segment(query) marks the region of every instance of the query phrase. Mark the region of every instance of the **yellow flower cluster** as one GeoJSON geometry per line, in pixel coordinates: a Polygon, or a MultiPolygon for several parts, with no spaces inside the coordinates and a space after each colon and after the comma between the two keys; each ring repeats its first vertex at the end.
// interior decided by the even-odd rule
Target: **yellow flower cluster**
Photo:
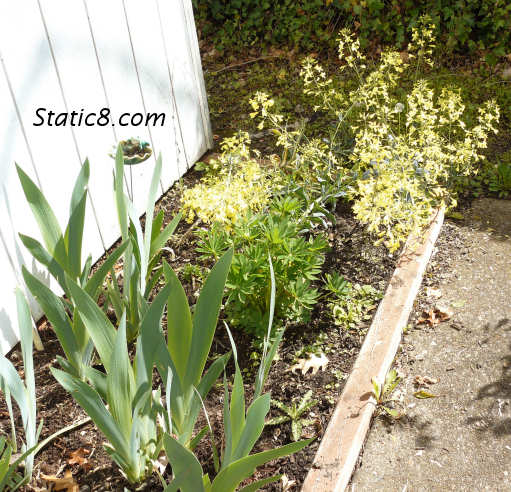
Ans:
{"type": "Polygon", "coordinates": [[[196,217],[206,223],[220,222],[229,230],[242,217],[249,211],[258,211],[268,202],[272,189],[268,171],[262,168],[256,160],[251,158],[249,149],[250,141],[248,134],[242,133],[238,136],[226,139],[222,143],[222,153],[219,158],[210,161],[206,174],[201,182],[191,188],[185,189],[182,196],[182,203],[183,213],[188,222],[192,222],[196,217]]]}
{"type": "MultiPolygon", "coordinates": [[[[420,65],[432,66],[435,43],[434,26],[427,16],[421,18],[412,33],[412,42],[408,48],[408,58],[395,51],[384,51],[376,68],[370,69],[354,35],[342,29],[339,39],[339,56],[345,63],[340,70],[351,69],[359,83],[357,88],[351,91],[343,90],[343,83],[335,85],[315,59],[310,57],[304,61],[301,74],[305,93],[314,97],[318,104],[313,110],[324,109],[334,113],[339,123],[333,138],[347,130],[354,133],[355,141],[348,163],[327,148],[316,141],[307,142],[308,158],[322,163],[329,162],[334,166],[347,167],[346,171],[356,171],[359,178],[350,190],[357,218],[361,221],[392,251],[396,250],[409,235],[427,224],[433,210],[441,205],[454,206],[457,199],[452,185],[454,178],[475,173],[474,163],[481,159],[480,150],[486,147],[489,132],[497,132],[496,125],[499,119],[499,108],[493,100],[480,107],[477,123],[470,129],[462,119],[465,109],[460,93],[452,89],[442,89],[439,94],[424,80],[417,80],[420,65]],[[402,75],[410,66],[405,58],[416,61],[415,82],[406,98],[399,98],[402,75]]],[[[282,118],[271,113],[273,101],[259,92],[252,104],[263,120],[272,125],[279,136],[279,143],[293,156],[304,155],[303,135],[290,132],[282,125],[282,118]]]]}

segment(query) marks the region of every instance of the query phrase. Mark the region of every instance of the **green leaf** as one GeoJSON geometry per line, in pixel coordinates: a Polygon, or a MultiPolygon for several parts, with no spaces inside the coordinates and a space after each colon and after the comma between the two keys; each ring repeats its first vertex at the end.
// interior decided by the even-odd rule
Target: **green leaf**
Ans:
{"type": "MultiPolygon", "coordinates": [[[[165,210],[161,209],[160,210],[154,218],[153,221],[153,225],[151,233],[151,244],[153,243],[156,238],[159,234],[160,233],[164,218],[164,211],[165,210]]],[[[154,256],[150,254],[150,257],[154,256]]]]}
{"type": "Polygon", "coordinates": [[[128,353],[126,335],[126,319],[124,313],[119,325],[112,352],[107,378],[107,399],[111,413],[128,442],[130,438],[132,419],[132,403],[135,392],[135,384],[133,372],[130,363],[128,353]]]}
{"type": "Polygon", "coordinates": [[[174,232],[182,217],[182,213],[180,212],[173,218],[171,222],[167,225],[163,231],[159,232],[151,242],[149,258],[153,258],[155,254],[163,248],[171,236],[174,232]]]}
{"type": "Polygon", "coordinates": [[[150,383],[152,380],[152,374],[155,361],[155,356],[158,352],[158,348],[164,341],[163,336],[160,330],[164,308],[172,288],[172,285],[167,285],[157,294],[141,322],[139,338],[137,342],[137,351],[136,355],[137,365],[137,386],[139,386],[144,382],[150,383]]]}
{"type": "Polygon", "coordinates": [[[212,484],[212,492],[234,492],[237,486],[244,480],[252,475],[257,467],[267,462],[296,452],[302,449],[309,444],[314,439],[310,439],[288,444],[284,446],[245,457],[234,462],[224,469],[216,476],[212,484]]]}
{"type": "Polygon", "coordinates": [[[88,295],[86,291],[76,284],[70,277],[66,276],[68,286],[74,302],[80,313],[81,318],[92,340],[102,362],[107,372],[110,373],[110,365],[115,336],[116,331],[109,320],[93,299],[88,295]]]}
{"type": "Polygon", "coordinates": [[[68,294],[67,287],[65,281],[64,269],[62,267],[44,248],[36,239],[24,235],[20,233],[19,236],[22,242],[36,260],[47,268],[51,275],[56,279],[63,290],[68,294]]]}
{"type": "Polygon", "coordinates": [[[210,349],[218,318],[220,308],[222,300],[225,283],[232,259],[233,254],[233,250],[231,249],[225,253],[215,265],[211,271],[202,289],[196,305],[192,323],[193,325],[193,331],[190,352],[188,357],[186,379],[187,385],[197,386],[204,368],[210,349]]]}
{"type": "Polygon", "coordinates": [[[246,419],[242,434],[240,438],[237,446],[233,453],[232,462],[248,455],[252,450],[255,444],[259,438],[264,428],[266,415],[268,414],[270,407],[270,394],[268,393],[256,399],[250,406],[247,412],[246,419]]]}
{"type": "Polygon", "coordinates": [[[168,350],[177,370],[177,374],[181,382],[184,382],[187,371],[187,364],[188,364],[193,331],[192,319],[186,294],[176,274],[165,261],[163,264],[165,278],[167,283],[171,288],[168,299],[168,312],[167,323],[168,329],[167,342],[168,350]]]}
{"type": "Polygon", "coordinates": [[[124,242],[111,253],[86,283],[84,289],[93,299],[97,300],[99,290],[103,284],[107,274],[125,251],[130,244],[129,240],[124,242]]]}
{"type": "Polygon", "coordinates": [[[32,210],[34,216],[37,222],[45,244],[47,249],[64,268],[66,264],[65,255],[62,257],[63,249],[63,237],[61,229],[55,216],[49,204],[39,189],[26,173],[16,164],[17,172],[26,198],[32,210]],[[61,246],[57,247],[60,242],[61,246]]]}
{"type": "Polygon", "coordinates": [[[172,470],[175,478],[164,490],[164,492],[176,492],[179,490],[182,492],[204,492],[203,475],[202,467],[193,453],[169,435],[165,434],[163,440],[165,450],[170,463],[172,464],[172,470]]]}
{"type": "Polygon", "coordinates": [[[28,288],[44,312],[51,324],[57,336],[67,358],[79,373],[82,361],[77,339],[76,339],[71,321],[68,316],[60,298],[54,294],[51,290],[34,276],[23,266],[22,269],[23,278],[28,288]]]}
{"type": "Polygon", "coordinates": [[[423,390],[420,390],[413,393],[414,397],[418,398],[419,399],[423,399],[434,398],[438,397],[438,396],[423,390]]]}
{"type": "Polygon", "coordinates": [[[70,209],[70,217],[66,231],[68,258],[70,272],[75,279],[79,278],[81,273],[81,259],[83,232],[85,217],[85,213],[87,197],[87,188],[89,177],[89,163],[87,158],[80,171],[73,190],[70,209]]]}
{"type": "MultiPolygon", "coordinates": [[[[145,260],[145,264],[149,264],[150,256],[153,221],[154,208],[161,174],[162,162],[161,152],[157,157],[152,177],[147,202],[145,220],[144,254],[145,260]]],[[[145,276],[146,271],[142,270],[145,276]]]]}
{"type": "Polygon", "coordinates": [[[86,412],[90,416],[94,423],[106,437],[114,448],[123,452],[128,449],[128,443],[123,434],[107,409],[98,393],[87,384],[75,377],[64,372],[54,368],[49,368],[56,380],[67,390],[86,412]]]}
{"type": "Polygon", "coordinates": [[[124,176],[124,161],[122,149],[122,145],[120,143],[117,148],[115,162],[114,187],[118,218],[123,241],[128,240],[128,222],[127,203],[126,205],[127,198],[124,192],[123,180],[124,176]]]}
{"type": "Polygon", "coordinates": [[[292,420],[291,424],[291,428],[293,441],[297,441],[301,438],[302,432],[302,423],[301,419],[297,418],[299,419],[292,420]]]}
{"type": "Polygon", "coordinates": [[[277,475],[275,476],[274,476],[263,479],[258,480],[242,488],[239,492],[255,492],[259,490],[266,485],[275,482],[279,481],[282,477],[282,475],[277,475]]]}

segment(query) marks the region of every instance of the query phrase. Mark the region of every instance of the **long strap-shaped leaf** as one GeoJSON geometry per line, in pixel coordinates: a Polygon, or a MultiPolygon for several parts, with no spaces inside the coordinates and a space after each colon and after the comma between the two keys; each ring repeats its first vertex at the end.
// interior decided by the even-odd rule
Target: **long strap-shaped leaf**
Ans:
{"type": "Polygon", "coordinates": [[[190,351],[187,363],[187,372],[185,378],[186,385],[197,386],[204,369],[205,365],[211,346],[221,304],[226,280],[232,259],[233,253],[231,248],[220,258],[211,271],[202,289],[196,305],[192,323],[193,327],[193,331],[190,351]]]}
{"type": "Polygon", "coordinates": [[[201,465],[193,453],[169,435],[165,433],[163,442],[167,456],[172,464],[174,479],[164,490],[164,492],[176,492],[179,490],[182,492],[205,492],[203,481],[203,473],[201,465]]]}
{"type": "Polygon", "coordinates": [[[90,171],[89,162],[86,158],[75,183],[70,204],[70,216],[65,235],[68,255],[68,264],[70,272],[76,280],[79,277],[82,269],[81,264],[82,244],[87,196],[87,189],[90,171]]]}
{"type": "Polygon", "coordinates": [[[176,274],[165,261],[163,264],[165,279],[170,288],[168,300],[168,312],[167,323],[168,333],[167,337],[168,341],[167,344],[170,355],[175,365],[179,379],[183,383],[187,370],[187,366],[193,332],[191,315],[186,294],[176,274]]]}
{"type": "Polygon", "coordinates": [[[90,296],[68,276],[66,276],[68,286],[76,306],[80,313],[80,316],[90,336],[105,368],[108,374],[110,368],[111,356],[113,348],[116,331],[114,327],[104,313],[90,296]]]}
{"type": "Polygon", "coordinates": [[[69,392],[92,419],[99,429],[107,438],[116,450],[128,451],[128,443],[121,431],[106,407],[98,393],[87,384],[73,376],[55,368],[51,368],[52,374],[63,387],[69,392]]]}
{"type": "Polygon", "coordinates": [[[52,325],[67,358],[79,373],[82,360],[77,340],[74,333],[72,324],[63,306],[61,299],[52,292],[49,288],[33,275],[23,266],[22,271],[23,277],[28,288],[43,310],[48,319],[52,325]]]}
{"type": "Polygon", "coordinates": [[[212,484],[212,492],[234,492],[237,486],[244,480],[252,475],[257,467],[269,461],[297,452],[309,444],[314,439],[310,439],[289,444],[275,449],[262,452],[243,458],[232,463],[218,474],[215,478],[212,484]]]}

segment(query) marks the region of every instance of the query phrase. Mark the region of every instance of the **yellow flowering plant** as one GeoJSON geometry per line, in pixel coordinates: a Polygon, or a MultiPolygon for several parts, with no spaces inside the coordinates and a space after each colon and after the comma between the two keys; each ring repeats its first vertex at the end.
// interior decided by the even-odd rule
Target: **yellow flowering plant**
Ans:
{"type": "Polygon", "coordinates": [[[250,150],[250,139],[247,133],[241,132],[237,135],[224,140],[221,145],[222,152],[219,157],[210,161],[207,167],[202,166],[206,173],[199,183],[192,187],[184,190],[182,197],[183,212],[188,222],[192,222],[196,217],[205,223],[220,223],[229,231],[236,222],[250,211],[259,211],[265,206],[269,199],[276,182],[270,182],[270,170],[260,165],[257,159],[252,156],[250,150]]]}
{"type": "MultiPolygon", "coordinates": [[[[476,172],[474,164],[482,158],[480,151],[486,147],[489,134],[497,132],[496,125],[499,119],[499,109],[495,101],[488,101],[479,108],[475,124],[471,127],[464,121],[465,105],[458,90],[446,87],[436,91],[426,80],[418,78],[421,67],[432,67],[435,44],[434,27],[427,17],[423,17],[413,31],[411,41],[406,54],[393,51],[384,51],[375,67],[370,66],[360,48],[359,41],[345,29],[339,33],[339,57],[344,63],[340,69],[341,73],[351,71],[358,83],[356,89],[346,89],[345,77],[336,84],[314,58],[305,58],[302,70],[304,90],[315,102],[314,111],[325,110],[334,115],[337,122],[335,130],[323,146],[317,146],[316,155],[327,155],[333,174],[336,169],[355,178],[350,184],[348,196],[354,201],[353,208],[357,218],[368,226],[368,230],[377,236],[376,243],[384,243],[391,252],[397,250],[410,234],[418,231],[428,223],[434,210],[440,206],[451,207],[456,205],[455,180],[476,172]],[[354,143],[347,149],[338,144],[352,135],[354,143]],[[410,78],[414,81],[410,92],[404,93],[403,88],[410,78]]],[[[272,114],[273,101],[265,94],[257,93],[251,103],[256,115],[260,115],[264,124],[274,127],[285,155],[293,158],[303,153],[304,138],[296,132],[287,131],[282,116],[272,114]]],[[[326,161],[320,157],[318,163],[326,161]]]]}

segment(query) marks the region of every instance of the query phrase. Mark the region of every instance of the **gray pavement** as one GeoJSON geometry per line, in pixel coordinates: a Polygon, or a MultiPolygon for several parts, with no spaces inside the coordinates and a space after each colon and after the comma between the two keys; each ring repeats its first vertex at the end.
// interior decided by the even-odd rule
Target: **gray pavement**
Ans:
{"type": "Polygon", "coordinates": [[[395,364],[404,377],[394,396],[400,399],[404,414],[399,420],[390,423],[380,417],[374,421],[354,476],[348,490],[357,492],[364,491],[511,491],[511,201],[483,199],[474,202],[471,209],[464,213],[464,221],[446,223],[423,283],[424,287],[416,302],[416,319],[424,309],[439,308],[453,313],[450,319],[432,327],[414,322],[404,338],[395,364]],[[421,400],[412,395],[417,389],[416,377],[438,380],[425,389],[439,397],[421,400]]]}

